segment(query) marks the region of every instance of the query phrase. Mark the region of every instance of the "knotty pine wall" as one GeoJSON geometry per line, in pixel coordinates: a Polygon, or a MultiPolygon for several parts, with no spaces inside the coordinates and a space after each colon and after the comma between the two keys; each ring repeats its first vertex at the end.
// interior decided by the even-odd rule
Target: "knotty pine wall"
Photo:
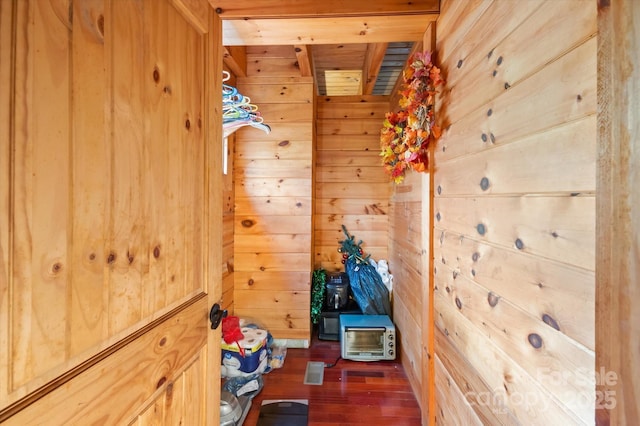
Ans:
{"type": "Polygon", "coordinates": [[[423,344],[428,328],[428,290],[429,278],[428,259],[429,255],[428,246],[429,220],[428,216],[429,188],[429,174],[408,173],[401,184],[394,184],[390,200],[389,227],[389,243],[390,269],[394,276],[393,309],[393,319],[398,333],[399,357],[423,410],[423,417],[427,415],[428,379],[423,369],[428,368],[427,346],[423,344]]]}
{"type": "Polygon", "coordinates": [[[342,228],[343,223],[356,240],[363,240],[363,250],[375,260],[388,259],[388,220],[390,185],[381,164],[379,142],[379,136],[385,113],[388,109],[388,101],[385,97],[369,96],[341,96],[337,97],[319,97],[317,101],[317,135],[314,224],[315,238],[315,268],[323,268],[329,271],[344,271],[341,254],[337,252],[339,241],[345,238],[342,228]]]}
{"type": "Polygon", "coordinates": [[[437,53],[447,85],[440,102],[438,116],[446,131],[436,147],[434,185],[434,228],[436,419],[443,424],[521,423],[526,424],[592,424],[594,420],[594,354],[596,98],[596,2],[576,0],[529,2],[443,0],[437,27],[437,53]]]}
{"type": "Polygon", "coordinates": [[[266,123],[271,126],[270,134],[249,126],[236,131],[234,171],[235,187],[234,252],[234,313],[242,318],[253,319],[270,331],[275,338],[309,340],[310,336],[310,283],[312,268],[312,176],[314,129],[314,90],[312,77],[299,77],[293,47],[269,47],[247,48],[247,76],[238,78],[238,90],[257,105],[266,123]]]}

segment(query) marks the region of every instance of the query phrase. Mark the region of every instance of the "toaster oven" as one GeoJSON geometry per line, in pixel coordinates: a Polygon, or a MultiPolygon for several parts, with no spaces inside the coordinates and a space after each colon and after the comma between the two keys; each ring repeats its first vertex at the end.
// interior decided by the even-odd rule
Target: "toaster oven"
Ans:
{"type": "Polygon", "coordinates": [[[394,360],[396,356],[396,338],[395,327],[390,318],[386,315],[350,315],[340,315],[340,339],[341,355],[343,359],[361,361],[394,360]]]}

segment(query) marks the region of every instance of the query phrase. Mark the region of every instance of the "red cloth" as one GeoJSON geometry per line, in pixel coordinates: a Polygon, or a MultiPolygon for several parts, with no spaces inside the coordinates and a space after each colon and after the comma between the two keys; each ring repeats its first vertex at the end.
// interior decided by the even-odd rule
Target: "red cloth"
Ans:
{"type": "Polygon", "coordinates": [[[239,317],[235,316],[227,316],[222,319],[222,334],[224,341],[228,344],[235,341],[239,349],[240,354],[244,357],[244,348],[240,346],[239,341],[241,341],[244,337],[239,324],[239,317]]]}

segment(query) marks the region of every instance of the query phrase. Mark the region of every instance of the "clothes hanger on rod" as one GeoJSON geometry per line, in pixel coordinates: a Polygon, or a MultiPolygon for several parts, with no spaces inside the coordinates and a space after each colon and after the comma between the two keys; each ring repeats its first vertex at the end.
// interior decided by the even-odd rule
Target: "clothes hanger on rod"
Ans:
{"type": "Polygon", "coordinates": [[[224,137],[228,136],[237,130],[242,127],[249,126],[262,130],[269,134],[271,130],[270,126],[264,123],[263,118],[258,110],[258,105],[252,104],[249,97],[244,96],[238,92],[238,89],[225,83],[230,79],[230,73],[223,70],[222,100],[223,129],[224,137]]]}

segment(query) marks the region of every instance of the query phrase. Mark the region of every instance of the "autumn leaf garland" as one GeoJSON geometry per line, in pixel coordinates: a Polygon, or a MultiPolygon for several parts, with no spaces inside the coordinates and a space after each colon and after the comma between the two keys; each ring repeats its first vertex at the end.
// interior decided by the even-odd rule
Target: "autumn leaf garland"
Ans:
{"type": "Polygon", "coordinates": [[[401,183],[404,179],[407,170],[414,170],[418,172],[423,172],[427,170],[428,162],[428,149],[429,143],[438,139],[441,134],[440,128],[435,124],[434,109],[436,88],[444,83],[440,76],[440,70],[431,63],[431,52],[416,52],[408,59],[407,64],[403,72],[403,90],[400,92],[402,96],[399,102],[400,111],[386,113],[380,138],[381,156],[385,170],[396,183],[401,183]]]}

